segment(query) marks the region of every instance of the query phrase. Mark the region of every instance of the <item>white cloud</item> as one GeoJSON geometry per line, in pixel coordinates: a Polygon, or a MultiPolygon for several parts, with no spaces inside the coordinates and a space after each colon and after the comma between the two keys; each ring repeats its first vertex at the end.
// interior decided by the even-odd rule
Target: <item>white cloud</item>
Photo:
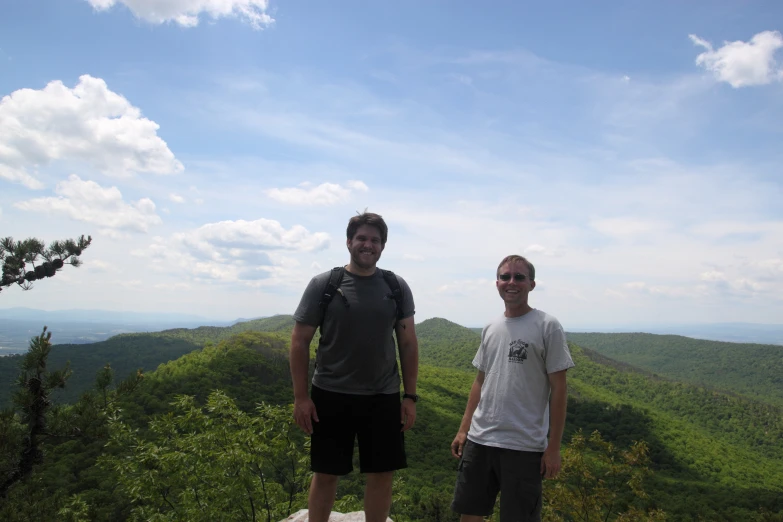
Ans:
{"type": "Polygon", "coordinates": [[[123,4],[138,18],[154,24],[173,22],[185,27],[194,27],[198,25],[200,15],[204,13],[213,19],[226,18],[237,18],[258,30],[274,24],[274,19],[268,14],[269,6],[269,0],[87,0],[97,11],[105,11],[118,4],[123,4]]]}
{"type": "Polygon", "coordinates": [[[735,88],[768,84],[775,80],[779,81],[783,80],[783,69],[778,69],[774,56],[776,51],[783,46],[783,35],[777,31],[766,31],[756,34],[749,42],[735,41],[726,43],[716,51],[709,42],[695,35],[688,35],[694,44],[702,47],[707,50],[697,56],[696,63],[714,74],[717,79],[728,83],[735,88]]]}
{"type": "Polygon", "coordinates": [[[87,266],[91,272],[109,272],[112,268],[114,272],[118,271],[116,267],[112,267],[111,264],[106,262],[99,259],[91,259],[84,261],[84,266],[87,266]]]}
{"type": "Polygon", "coordinates": [[[293,273],[292,269],[298,265],[298,260],[285,256],[282,252],[303,253],[319,251],[329,247],[329,234],[319,232],[311,233],[299,224],[286,229],[277,220],[259,219],[254,221],[225,221],[207,224],[187,232],[175,234],[169,238],[156,237],[146,249],[134,251],[133,255],[149,258],[151,265],[159,270],[172,270],[198,280],[208,280],[226,282],[243,282],[251,286],[270,285],[286,286],[294,282],[299,285],[303,284],[293,273]]]}
{"type": "Polygon", "coordinates": [[[527,255],[533,254],[534,256],[539,254],[543,256],[552,257],[560,255],[558,251],[543,246],[539,244],[531,244],[523,250],[523,253],[527,255]]]}
{"type": "Polygon", "coordinates": [[[659,285],[648,285],[646,282],[634,281],[623,285],[626,290],[655,296],[670,297],[695,297],[695,294],[691,288],[659,285]]]}
{"type": "Polygon", "coordinates": [[[0,178],[23,184],[30,188],[39,189],[43,186],[34,176],[35,170],[56,160],[67,160],[85,163],[107,175],[128,176],[134,173],[171,174],[181,172],[184,168],[157,133],[159,127],[155,122],[143,117],[140,110],[122,96],[110,90],[102,79],[84,75],[73,89],[67,87],[60,81],[52,81],[42,90],[20,89],[0,99],[0,178]]]}
{"type": "Polygon", "coordinates": [[[95,224],[106,230],[127,230],[139,232],[147,232],[150,226],[161,224],[161,219],[156,213],[156,207],[153,201],[148,198],[143,198],[135,202],[126,203],[118,187],[104,188],[94,181],[84,181],[76,175],[71,175],[68,179],[57,184],[55,191],[59,197],[36,198],[14,204],[15,207],[27,211],[39,213],[64,215],[75,220],[95,224]]]}
{"type": "Polygon", "coordinates": [[[191,284],[181,282],[179,283],[162,283],[154,285],[154,288],[158,289],[167,290],[186,290],[191,288],[191,284]]]}
{"type": "Polygon", "coordinates": [[[174,193],[169,194],[169,199],[173,202],[181,204],[185,202],[185,201],[184,197],[174,193]]]}
{"type": "Polygon", "coordinates": [[[610,218],[594,219],[590,221],[590,226],[599,232],[606,235],[617,238],[628,238],[642,236],[661,230],[667,226],[663,223],[656,221],[640,219],[632,217],[624,217],[620,218],[610,218]]]}
{"type": "Polygon", "coordinates": [[[726,276],[723,272],[715,270],[705,272],[701,274],[700,279],[707,282],[726,281],[726,276]]]}
{"type": "Polygon", "coordinates": [[[355,192],[367,192],[369,189],[366,184],[361,181],[352,180],[347,182],[344,186],[332,183],[323,183],[315,187],[310,188],[309,183],[304,183],[299,187],[295,187],[279,189],[270,189],[265,192],[267,196],[273,199],[287,204],[298,205],[333,205],[347,201],[355,192]]]}
{"type": "Polygon", "coordinates": [[[288,250],[304,252],[319,251],[329,246],[329,235],[324,233],[309,233],[303,226],[295,225],[289,229],[285,229],[279,222],[262,218],[254,221],[239,220],[235,221],[225,221],[207,224],[193,231],[179,235],[183,242],[192,248],[199,249],[203,246],[208,246],[211,252],[215,249],[262,250],[288,250]]]}

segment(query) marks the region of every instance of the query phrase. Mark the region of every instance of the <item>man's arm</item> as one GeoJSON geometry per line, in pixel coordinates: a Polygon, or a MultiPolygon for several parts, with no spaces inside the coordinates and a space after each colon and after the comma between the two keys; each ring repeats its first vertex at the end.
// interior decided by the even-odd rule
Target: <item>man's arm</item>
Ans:
{"type": "Polygon", "coordinates": [[[567,370],[564,370],[548,374],[550,386],[550,405],[549,409],[550,417],[550,428],[549,441],[541,462],[541,473],[546,478],[554,478],[559,473],[561,465],[561,458],[560,451],[566,416],[567,398],[567,387],[566,374],[567,370]]]}
{"type": "Polygon", "coordinates": [[[308,434],[312,434],[312,421],[319,422],[315,406],[309,396],[308,391],[308,377],[310,353],[310,344],[314,336],[317,327],[296,321],[292,333],[290,352],[290,367],[293,385],[294,397],[294,415],[297,425],[308,434]]]}
{"type": "MultiPolygon", "coordinates": [[[[416,389],[418,373],[418,342],[415,331],[414,317],[412,316],[398,321],[395,327],[395,331],[399,350],[404,393],[411,394],[416,394],[416,389]]],[[[403,399],[401,407],[401,417],[402,431],[406,431],[414,425],[416,417],[416,405],[414,401],[410,399],[403,399]]]]}
{"type": "Polygon", "coordinates": [[[473,382],[464,414],[457,434],[451,445],[451,452],[454,457],[460,458],[462,455],[463,448],[467,440],[467,436],[472,420],[473,415],[480,401],[481,391],[484,381],[485,373],[479,370],[473,382]]]}

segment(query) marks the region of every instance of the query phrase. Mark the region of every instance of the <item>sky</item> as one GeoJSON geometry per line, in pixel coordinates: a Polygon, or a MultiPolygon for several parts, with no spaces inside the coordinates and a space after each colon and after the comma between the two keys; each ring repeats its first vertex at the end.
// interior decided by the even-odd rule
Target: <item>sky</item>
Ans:
{"type": "Polygon", "coordinates": [[[14,286],[0,292],[0,308],[89,309],[194,314],[218,320],[292,313],[312,275],[349,262],[344,230],[350,217],[366,209],[384,216],[390,235],[379,265],[402,276],[413,289],[417,321],[439,316],[467,326],[480,326],[504,311],[495,288],[495,268],[506,254],[526,255],[536,266],[536,286],[529,303],[557,317],[566,329],[723,322],[783,323],[783,5],[778,1],[556,1],[546,2],[235,0],[0,0],[0,237],[56,239],[89,235],[94,239],[78,269],[68,267],[28,292],[14,286]]]}

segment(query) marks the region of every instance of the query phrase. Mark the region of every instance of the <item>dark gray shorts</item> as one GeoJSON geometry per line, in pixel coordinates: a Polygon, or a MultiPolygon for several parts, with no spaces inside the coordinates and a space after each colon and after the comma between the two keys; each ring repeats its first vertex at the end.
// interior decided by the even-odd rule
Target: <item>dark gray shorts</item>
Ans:
{"type": "Polygon", "coordinates": [[[528,452],[485,446],[468,440],[463,448],[463,453],[459,463],[458,472],[453,501],[451,507],[453,511],[465,515],[488,516],[492,513],[498,492],[501,492],[500,509],[500,522],[540,522],[542,505],[542,477],[540,469],[542,452],[528,452]]]}

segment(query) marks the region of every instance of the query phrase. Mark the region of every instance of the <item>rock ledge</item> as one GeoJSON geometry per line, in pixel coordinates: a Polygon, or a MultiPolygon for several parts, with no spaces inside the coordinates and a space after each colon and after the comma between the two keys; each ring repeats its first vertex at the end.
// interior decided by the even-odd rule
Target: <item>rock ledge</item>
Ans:
{"type": "MultiPolygon", "coordinates": [[[[332,512],[329,518],[329,522],[365,522],[365,515],[363,511],[357,511],[344,514],[336,512],[332,512]]],[[[291,515],[287,518],[279,522],[308,522],[308,511],[304,509],[291,515]]],[[[391,518],[387,518],[387,522],[392,522],[391,518]]]]}

